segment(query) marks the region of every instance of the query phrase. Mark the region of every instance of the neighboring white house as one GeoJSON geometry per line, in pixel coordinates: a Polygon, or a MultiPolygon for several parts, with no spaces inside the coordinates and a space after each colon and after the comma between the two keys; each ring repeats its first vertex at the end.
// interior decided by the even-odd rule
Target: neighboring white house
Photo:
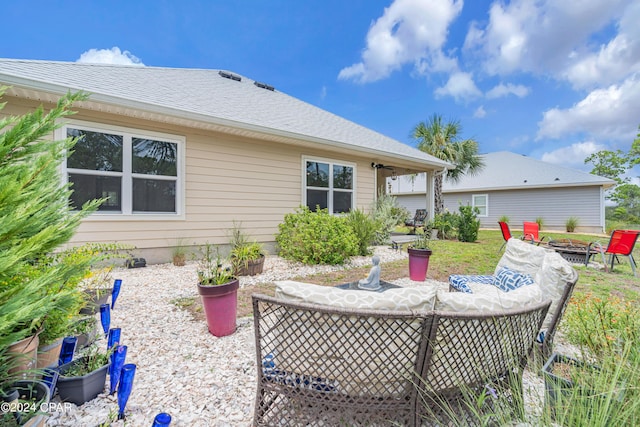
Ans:
{"type": "MultiPolygon", "coordinates": [[[[484,169],[476,176],[465,176],[455,184],[445,180],[443,185],[444,207],[450,211],[457,211],[460,204],[479,207],[481,226],[485,228],[497,228],[499,217],[508,216],[512,228],[521,229],[523,221],[535,221],[537,217],[544,219],[544,229],[564,230],[567,219],[575,216],[578,220],[577,231],[588,232],[603,232],[605,225],[604,209],[605,205],[604,191],[616,183],[612,180],[573,169],[548,163],[525,156],[505,151],[482,155],[485,165],[484,169]]],[[[395,180],[387,179],[387,190],[397,197],[400,203],[412,212],[419,208],[427,208],[424,175],[419,174],[414,177],[410,175],[400,176],[395,180]]]]}
{"type": "Polygon", "coordinates": [[[5,59],[0,59],[0,85],[10,86],[2,100],[6,105],[0,116],[25,114],[40,105],[50,109],[66,92],[83,90],[91,95],[89,99],[74,105],[75,114],[65,121],[52,138],[79,137],[80,141],[69,159],[61,167],[63,182],[73,182],[72,202],[77,206],[90,199],[108,198],[99,210],[83,221],[71,243],[116,242],[134,245],[149,262],[168,260],[174,245],[225,244],[234,221],[240,222],[244,230],[260,242],[271,243],[285,215],[302,205],[326,208],[333,213],[341,213],[354,209],[368,210],[392,173],[425,173],[430,177],[451,165],[407,145],[290,96],[267,84],[223,70],[185,69],[5,59]]]}

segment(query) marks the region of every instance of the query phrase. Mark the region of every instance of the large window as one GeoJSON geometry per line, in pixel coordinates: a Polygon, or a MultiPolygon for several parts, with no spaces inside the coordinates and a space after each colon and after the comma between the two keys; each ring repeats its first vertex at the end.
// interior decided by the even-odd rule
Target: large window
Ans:
{"type": "Polygon", "coordinates": [[[88,201],[96,199],[106,199],[97,212],[128,215],[139,214],[180,214],[180,203],[181,141],[174,137],[151,135],[119,129],[99,130],[92,127],[69,124],[64,129],[64,136],[77,138],[77,142],[66,163],[67,176],[73,190],[70,202],[74,208],[78,208],[88,201]]]}
{"type": "Polygon", "coordinates": [[[478,195],[472,195],[472,207],[478,208],[479,212],[478,216],[483,217],[488,217],[488,194],[480,194],[478,195]]]}
{"type": "Polygon", "coordinates": [[[327,209],[331,213],[344,213],[348,212],[352,209],[354,201],[354,166],[326,161],[310,160],[306,160],[305,189],[306,205],[310,210],[315,211],[318,206],[322,209],[327,209]]]}

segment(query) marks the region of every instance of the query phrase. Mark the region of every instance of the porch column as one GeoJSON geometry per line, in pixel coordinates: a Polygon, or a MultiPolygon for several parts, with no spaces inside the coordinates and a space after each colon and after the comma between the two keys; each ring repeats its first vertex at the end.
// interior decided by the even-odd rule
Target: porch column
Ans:
{"type": "Polygon", "coordinates": [[[435,181],[434,170],[429,170],[431,171],[426,171],[425,186],[426,207],[428,212],[427,220],[432,220],[434,216],[435,207],[434,192],[434,185],[435,181]]]}

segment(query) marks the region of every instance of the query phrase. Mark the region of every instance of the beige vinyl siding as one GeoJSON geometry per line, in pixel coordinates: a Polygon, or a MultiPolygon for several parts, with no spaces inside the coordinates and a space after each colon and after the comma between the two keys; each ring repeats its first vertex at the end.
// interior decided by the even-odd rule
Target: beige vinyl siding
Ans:
{"type": "MultiPolygon", "coordinates": [[[[185,152],[184,215],[182,219],[166,214],[167,219],[146,218],[142,215],[125,217],[93,215],[82,223],[71,243],[78,244],[89,242],[116,242],[133,245],[140,249],[171,248],[180,239],[187,245],[206,243],[227,244],[229,230],[234,220],[241,223],[244,230],[259,242],[273,242],[275,233],[285,214],[295,211],[302,203],[303,156],[323,158],[355,164],[355,207],[367,210],[374,198],[374,171],[370,166],[372,159],[347,155],[326,150],[312,149],[187,128],[91,111],[81,110],[71,118],[99,127],[101,124],[124,127],[134,130],[164,133],[185,137],[185,152]]],[[[37,103],[12,98],[2,114],[20,115],[35,107],[37,103]]]]}
{"type": "Polygon", "coordinates": [[[545,229],[565,231],[565,221],[572,216],[579,218],[578,230],[586,232],[602,232],[604,225],[601,219],[600,186],[585,186],[581,187],[492,191],[484,191],[469,193],[444,193],[445,208],[451,211],[458,211],[459,203],[472,205],[471,194],[488,194],[488,217],[479,217],[482,227],[491,228],[496,228],[498,220],[502,215],[509,216],[511,229],[522,229],[523,221],[533,221],[539,217],[543,218],[545,229]]]}

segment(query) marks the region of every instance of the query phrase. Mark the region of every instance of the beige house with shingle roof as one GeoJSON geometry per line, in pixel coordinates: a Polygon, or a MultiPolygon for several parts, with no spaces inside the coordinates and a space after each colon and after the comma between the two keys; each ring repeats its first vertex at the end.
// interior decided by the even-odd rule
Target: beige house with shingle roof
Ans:
{"type": "Polygon", "coordinates": [[[411,147],[290,96],[268,85],[227,71],[85,64],[44,61],[0,59],[0,84],[10,86],[2,100],[8,103],[0,115],[20,115],[42,104],[47,108],[69,91],[83,90],[91,94],[89,99],[76,105],[77,114],[65,122],[54,137],[76,136],[81,138],[74,152],[62,167],[63,180],[74,183],[73,203],[77,206],[87,200],[100,197],[108,198],[99,211],[84,221],[72,242],[118,242],[136,245],[139,254],[151,262],[168,260],[171,246],[180,240],[189,244],[224,244],[234,220],[241,222],[243,229],[259,241],[271,243],[284,216],[302,205],[326,207],[335,214],[358,208],[368,209],[390,174],[425,173],[431,186],[434,174],[446,168],[448,164],[411,147]]]}
{"type": "MultiPolygon", "coordinates": [[[[613,180],[573,169],[552,164],[511,152],[502,151],[482,155],[485,165],[484,169],[475,176],[465,176],[457,183],[448,182],[445,178],[443,185],[443,194],[445,209],[457,212],[460,204],[476,206],[482,212],[479,216],[482,228],[497,228],[499,218],[504,215],[509,216],[511,228],[521,229],[524,221],[534,221],[539,217],[544,220],[544,228],[564,231],[566,220],[572,216],[578,218],[578,231],[598,233],[603,233],[605,226],[605,202],[604,191],[615,184],[613,180]]],[[[392,194],[396,195],[400,203],[411,211],[426,207],[425,181],[423,176],[418,176],[413,182],[405,177],[389,181],[392,194]]]]}

